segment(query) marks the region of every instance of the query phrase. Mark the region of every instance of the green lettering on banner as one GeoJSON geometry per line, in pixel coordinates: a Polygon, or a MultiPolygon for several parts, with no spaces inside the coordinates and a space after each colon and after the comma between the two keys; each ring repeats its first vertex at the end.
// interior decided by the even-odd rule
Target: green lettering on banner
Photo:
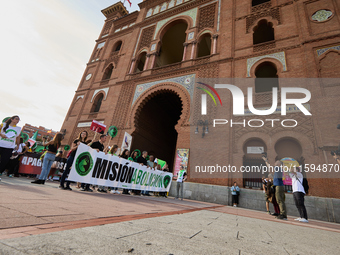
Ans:
{"type": "Polygon", "coordinates": [[[143,186],[147,186],[148,179],[150,174],[149,172],[146,172],[145,176],[143,180],[143,185],[142,183],[143,186]]]}
{"type": "Polygon", "coordinates": [[[135,184],[139,184],[141,180],[141,177],[143,173],[143,170],[139,170],[136,181],[135,180],[135,184]]]}
{"type": "Polygon", "coordinates": [[[151,186],[151,183],[154,175],[155,174],[151,173],[148,180],[147,185],[147,186],[151,186]]]}
{"type": "Polygon", "coordinates": [[[163,181],[163,177],[161,175],[157,184],[157,187],[162,188],[163,181]]]}
{"type": "Polygon", "coordinates": [[[157,175],[153,183],[152,184],[153,188],[154,186],[155,188],[158,181],[160,176],[158,175],[157,175]]]}
{"type": "Polygon", "coordinates": [[[134,185],[137,177],[138,169],[135,169],[132,176],[130,183],[134,183],[134,185]]]}

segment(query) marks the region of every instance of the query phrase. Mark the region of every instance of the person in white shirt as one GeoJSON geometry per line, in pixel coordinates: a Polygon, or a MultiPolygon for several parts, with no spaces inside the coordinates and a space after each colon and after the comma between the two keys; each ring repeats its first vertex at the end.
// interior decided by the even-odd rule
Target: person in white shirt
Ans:
{"type": "Polygon", "coordinates": [[[295,220],[306,223],[308,223],[308,218],[306,209],[304,203],[304,197],[306,193],[303,186],[303,176],[301,172],[299,167],[294,167],[292,172],[291,170],[290,175],[292,179],[292,185],[293,195],[295,203],[300,215],[300,217],[296,219],[295,220]]]}
{"type": "Polygon", "coordinates": [[[9,161],[13,151],[19,143],[18,137],[20,136],[21,132],[21,127],[16,126],[20,120],[19,116],[14,115],[10,118],[4,123],[1,124],[0,141],[0,154],[1,158],[0,165],[0,176],[3,173],[8,162],[9,161]]]}

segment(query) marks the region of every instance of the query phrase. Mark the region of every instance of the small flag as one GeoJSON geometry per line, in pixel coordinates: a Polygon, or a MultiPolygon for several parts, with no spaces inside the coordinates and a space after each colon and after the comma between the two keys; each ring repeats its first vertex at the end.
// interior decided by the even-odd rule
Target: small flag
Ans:
{"type": "Polygon", "coordinates": [[[52,129],[51,129],[46,132],[48,133],[52,133],[52,129]]]}
{"type": "Polygon", "coordinates": [[[30,147],[32,147],[36,142],[37,137],[38,133],[38,132],[37,130],[34,134],[28,141],[30,143],[30,147]]]}

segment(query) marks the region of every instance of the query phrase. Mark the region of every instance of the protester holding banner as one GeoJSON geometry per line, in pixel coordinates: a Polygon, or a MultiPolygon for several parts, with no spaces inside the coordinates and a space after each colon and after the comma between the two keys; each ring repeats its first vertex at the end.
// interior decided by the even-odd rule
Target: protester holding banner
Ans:
{"type": "Polygon", "coordinates": [[[59,188],[62,189],[68,190],[72,190],[70,187],[70,182],[68,181],[67,180],[66,187],[64,187],[65,180],[66,178],[69,174],[71,167],[73,163],[75,154],[80,143],[84,143],[84,145],[86,141],[88,136],[88,132],[84,130],[85,131],[80,132],[77,139],[73,141],[72,145],[71,146],[71,151],[66,163],[66,167],[61,178],[60,184],[59,188]]]}
{"type": "Polygon", "coordinates": [[[61,133],[57,133],[54,137],[52,141],[46,143],[46,139],[47,138],[43,137],[43,146],[47,146],[47,152],[44,157],[42,168],[42,170],[40,174],[39,179],[35,181],[30,182],[36,184],[44,184],[52,165],[55,160],[56,154],[58,150],[58,149],[61,145],[61,142],[63,138],[63,136],[61,133]]]}
{"type": "Polygon", "coordinates": [[[138,151],[136,150],[134,150],[131,154],[129,158],[127,159],[135,162],[137,162],[138,155],[138,151]]]}
{"type": "MultiPolygon", "coordinates": [[[[104,150],[104,144],[106,140],[107,136],[103,134],[102,134],[97,142],[93,142],[90,146],[92,148],[96,150],[97,150],[97,152],[101,151],[102,153],[104,150]]],[[[81,191],[88,191],[92,192],[94,190],[90,189],[90,184],[81,183],[81,191]]],[[[98,189],[99,192],[106,192],[106,191],[103,186],[99,186],[98,189]]]]}
{"type": "MultiPolygon", "coordinates": [[[[117,156],[117,154],[116,154],[118,150],[118,145],[113,145],[113,148],[112,146],[108,153],[112,155],[117,156]]],[[[112,194],[116,194],[114,193],[119,194],[121,193],[119,192],[117,187],[113,188],[112,189],[110,192],[112,194]]]]}
{"type": "Polygon", "coordinates": [[[16,126],[20,120],[19,116],[14,115],[5,122],[1,124],[0,141],[0,155],[1,159],[0,164],[0,177],[4,171],[6,166],[9,161],[11,156],[12,156],[13,149],[15,148],[18,143],[18,138],[21,132],[21,127],[16,126]]]}
{"type": "MultiPolygon", "coordinates": [[[[129,151],[128,149],[124,149],[124,150],[119,156],[119,157],[130,160],[130,161],[134,161],[132,157],[131,159],[131,155],[129,158],[129,151]]],[[[130,195],[130,193],[128,191],[130,190],[126,189],[123,189],[123,194],[130,195]]],[[[131,154],[132,156],[134,152],[132,152],[131,154]]],[[[136,152],[137,154],[137,151],[136,152]]]]}
{"type": "Polygon", "coordinates": [[[181,166],[181,168],[179,172],[178,171],[177,180],[177,184],[176,191],[177,191],[175,199],[178,199],[179,197],[179,190],[181,190],[181,200],[183,200],[183,196],[184,190],[183,182],[186,180],[187,176],[187,174],[183,168],[183,166],[181,166]]]}

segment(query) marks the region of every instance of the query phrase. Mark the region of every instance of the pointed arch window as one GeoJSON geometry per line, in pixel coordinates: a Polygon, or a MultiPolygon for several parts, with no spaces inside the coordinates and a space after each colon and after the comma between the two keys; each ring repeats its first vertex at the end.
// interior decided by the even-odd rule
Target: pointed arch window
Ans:
{"type": "Polygon", "coordinates": [[[146,61],[146,52],[142,52],[144,53],[141,53],[139,57],[136,65],[136,69],[135,71],[136,73],[141,72],[144,70],[145,63],[146,61]]]}
{"type": "Polygon", "coordinates": [[[111,63],[105,70],[103,77],[102,81],[103,80],[107,80],[110,79],[114,68],[113,64],[111,63]]]}
{"type": "Polygon", "coordinates": [[[120,51],[122,45],[122,41],[118,41],[120,42],[117,42],[113,48],[113,52],[117,52],[120,51]]]}
{"type": "Polygon", "coordinates": [[[211,35],[209,34],[204,34],[200,39],[198,44],[198,48],[197,55],[198,58],[211,55],[211,35]]]}
{"type": "Polygon", "coordinates": [[[104,96],[101,92],[95,99],[91,109],[91,113],[94,113],[99,112],[104,96]]]}

